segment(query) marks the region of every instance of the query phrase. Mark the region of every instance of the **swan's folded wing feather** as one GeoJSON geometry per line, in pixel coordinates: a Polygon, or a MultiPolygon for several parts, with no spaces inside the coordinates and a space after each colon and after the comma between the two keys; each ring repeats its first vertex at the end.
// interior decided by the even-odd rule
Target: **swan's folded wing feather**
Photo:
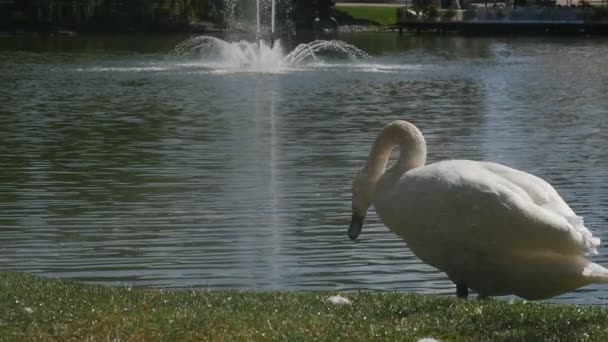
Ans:
{"type": "Polygon", "coordinates": [[[511,168],[507,166],[495,163],[487,162],[479,162],[478,165],[482,167],[507,181],[525,191],[536,204],[566,217],[577,217],[574,212],[551,185],[541,178],[525,172],[511,168]]]}
{"type": "MultiPolygon", "coordinates": [[[[585,247],[585,252],[597,253],[596,249],[600,244],[600,240],[592,235],[591,231],[584,226],[584,222],[582,217],[576,215],[574,212],[551,185],[539,177],[499,164],[483,162],[479,164],[505,181],[500,183],[517,192],[516,188],[523,190],[536,205],[558,216],[563,217],[572,229],[582,236],[585,247]]],[[[542,209],[538,209],[540,215],[544,215],[542,209]]]]}
{"type": "Polygon", "coordinates": [[[454,165],[445,164],[419,172],[413,172],[405,176],[389,197],[385,197],[386,202],[379,203],[383,221],[410,244],[433,242],[444,247],[469,249],[481,253],[503,250],[509,252],[545,251],[563,254],[581,254],[594,251],[594,242],[583,231],[574,226],[563,216],[535,203],[525,191],[486,170],[458,164],[454,165]]]}
{"type": "Polygon", "coordinates": [[[521,196],[502,184],[496,184],[486,199],[489,205],[494,200],[506,209],[496,212],[496,217],[510,223],[511,227],[506,227],[504,239],[512,244],[512,248],[532,248],[536,250],[544,250],[564,254],[579,254],[593,251],[586,236],[565,217],[560,215],[521,196]]]}

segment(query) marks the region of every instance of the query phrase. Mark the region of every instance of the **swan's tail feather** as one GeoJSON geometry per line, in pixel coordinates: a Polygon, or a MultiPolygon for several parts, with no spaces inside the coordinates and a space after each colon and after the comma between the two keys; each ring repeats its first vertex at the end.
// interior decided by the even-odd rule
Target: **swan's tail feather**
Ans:
{"type": "Polygon", "coordinates": [[[569,223],[575,226],[583,226],[584,224],[584,218],[580,216],[567,216],[566,219],[569,223]]]}
{"type": "Polygon", "coordinates": [[[601,240],[593,235],[589,229],[584,226],[584,222],[583,217],[579,216],[567,216],[566,219],[581,235],[583,239],[583,244],[584,242],[586,253],[597,254],[597,248],[601,245],[601,240]]]}
{"type": "Polygon", "coordinates": [[[598,264],[590,262],[583,270],[583,276],[590,279],[593,283],[608,283],[608,270],[602,266],[598,264]]]}

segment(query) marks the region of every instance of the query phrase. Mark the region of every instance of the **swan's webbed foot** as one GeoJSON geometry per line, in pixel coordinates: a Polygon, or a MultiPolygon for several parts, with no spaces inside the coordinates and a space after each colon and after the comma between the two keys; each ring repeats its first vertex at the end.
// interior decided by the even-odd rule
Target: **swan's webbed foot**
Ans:
{"type": "Polygon", "coordinates": [[[463,299],[467,299],[468,295],[468,288],[466,285],[457,283],[456,286],[457,292],[456,290],[457,297],[463,299]]]}

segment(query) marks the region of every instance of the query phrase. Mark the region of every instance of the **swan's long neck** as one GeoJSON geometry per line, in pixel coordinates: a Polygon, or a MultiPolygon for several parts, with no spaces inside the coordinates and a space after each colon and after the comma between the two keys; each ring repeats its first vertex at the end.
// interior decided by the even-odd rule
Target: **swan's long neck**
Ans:
{"type": "Polygon", "coordinates": [[[422,134],[413,124],[405,121],[395,121],[384,128],[377,137],[370,152],[365,170],[368,177],[368,184],[373,185],[375,189],[374,193],[380,193],[398,181],[403,174],[409,170],[425,165],[427,152],[426,143],[422,134]],[[399,147],[400,152],[399,159],[390,169],[386,170],[387,165],[392,151],[395,147],[399,147]]]}

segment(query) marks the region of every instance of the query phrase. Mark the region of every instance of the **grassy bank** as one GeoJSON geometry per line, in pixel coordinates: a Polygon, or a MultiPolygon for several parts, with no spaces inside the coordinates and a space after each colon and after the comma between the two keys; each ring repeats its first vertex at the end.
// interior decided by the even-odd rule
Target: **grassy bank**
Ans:
{"type": "Polygon", "coordinates": [[[341,6],[335,6],[334,11],[337,17],[348,18],[355,22],[367,22],[379,26],[386,26],[395,25],[396,21],[396,7],[386,6],[341,6]]]}
{"type": "Polygon", "coordinates": [[[15,273],[0,273],[0,340],[127,340],[140,341],[163,340],[310,340],[314,337],[323,340],[413,340],[429,336],[444,341],[496,341],[505,340],[538,341],[608,341],[608,311],[596,308],[487,300],[462,300],[432,296],[368,293],[342,294],[352,300],[352,305],[334,305],[324,301],[332,293],[264,293],[217,291],[163,291],[86,285],[72,282],[53,280],[15,273]]]}

